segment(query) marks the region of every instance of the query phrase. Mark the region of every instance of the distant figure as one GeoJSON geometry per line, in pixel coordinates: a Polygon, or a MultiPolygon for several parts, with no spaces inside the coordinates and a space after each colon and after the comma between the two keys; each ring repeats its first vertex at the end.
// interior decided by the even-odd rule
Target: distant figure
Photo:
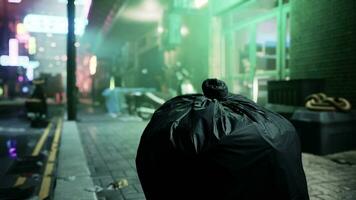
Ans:
{"type": "Polygon", "coordinates": [[[54,78],[55,82],[54,89],[55,87],[55,95],[56,103],[61,104],[63,102],[64,94],[64,88],[63,83],[62,76],[61,74],[57,74],[54,78]]]}
{"type": "Polygon", "coordinates": [[[38,109],[38,111],[42,116],[43,117],[47,116],[48,109],[47,107],[46,96],[45,94],[43,84],[44,86],[44,81],[43,79],[33,81],[34,85],[35,83],[35,88],[32,95],[31,94],[31,99],[35,99],[40,100],[40,105],[41,105],[38,109]]]}
{"type": "Polygon", "coordinates": [[[110,116],[114,118],[118,116],[119,113],[120,115],[120,109],[118,92],[118,88],[110,89],[111,88],[107,88],[102,92],[102,96],[106,97],[105,98],[105,103],[107,111],[110,116]]]}
{"type": "Polygon", "coordinates": [[[48,123],[47,122],[46,118],[48,117],[48,108],[46,100],[46,95],[43,88],[44,80],[42,79],[38,79],[33,81],[33,83],[35,86],[34,90],[30,98],[26,100],[25,104],[27,112],[27,116],[31,119],[32,123],[32,125],[36,127],[40,127],[44,126],[48,123]]]}

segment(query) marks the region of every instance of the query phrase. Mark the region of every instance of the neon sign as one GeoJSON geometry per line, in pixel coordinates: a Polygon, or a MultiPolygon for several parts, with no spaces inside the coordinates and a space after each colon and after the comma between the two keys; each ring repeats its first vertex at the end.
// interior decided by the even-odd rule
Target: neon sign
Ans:
{"type": "Polygon", "coordinates": [[[22,0],[8,0],[9,3],[21,3],[22,0]]]}
{"type": "Polygon", "coordinates": [[[35,37],[31,37],[29,38],[28,47],[28,51],[30,55],[34,55],[36,52],[36,39],[35,37]]]}
{"type": "Polygon", "coordinates": [[[17,29],[16,34],[17,32],[16,37],[19,41],[19,42],[23,43],[27,43],[30,37],[30,36],[27,32],[26,28],[25,28],[24,24],[20,23],[19,22],[16,26],[16,31],[17,29]]]}
{"type": "Polygon", "coordinates": [[[40,63],[37,61],[30,61],[28,56],[19,56],[18,53],[18,45],[19,41],[16,39],[13,38],[9,40],[9,55],[1,55],[0,58],[0,65],[5,66],[21,66],[25,68],[26,68],[26,74],[28,79],[31,80],[33,79],[33,70],[38,67],[40,63]]]}
{"type": "MultiPolygon", "coordinates": [[[[67,34],[68,30],[68,22],[66,17],[58,16],[41,15],[33,14],[29,14],[25,16],[24,20],[24,24],[28,32],[46,33],[63,34],[67,34]]],[[[83,35],[85,28],[88,23],[87,19],[76,18],[75,21],[75,34],[78,35],[83,35]]]]}

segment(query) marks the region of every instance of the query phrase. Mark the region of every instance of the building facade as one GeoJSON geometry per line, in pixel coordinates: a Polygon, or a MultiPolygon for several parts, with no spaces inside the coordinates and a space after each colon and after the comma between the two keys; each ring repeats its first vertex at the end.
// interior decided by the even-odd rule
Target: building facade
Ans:
{"type": "Polygon", "coordinates": [[[290,68],[289,64],[291,39],[290,35],[291,31],[290,26],[290,4],[288,1],[276,0],[266,0],[262,1],[254,0],[248,1],[227,1],[227,5],[221,5],[222,2],[214,1],[212,7],[211,39],[210,64],[210,76],[223,78],[228,84],[231,92],[244,95],[264,105],[267,101],[267,80],[288,80],[290,77],[290,68]]]}

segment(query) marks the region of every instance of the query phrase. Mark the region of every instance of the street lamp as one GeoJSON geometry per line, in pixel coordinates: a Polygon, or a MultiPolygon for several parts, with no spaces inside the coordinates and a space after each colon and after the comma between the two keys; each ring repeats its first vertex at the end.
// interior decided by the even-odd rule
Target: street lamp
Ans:
{"type": "Polygon", "coordinates": [[[92,100],[94,106],[95,100],[95,84],[94,80],[96,72],[97,66],[97,58],[94,54],[90,59],[89,64],[89,70],[92,80],[92,100]]]}
{"type": "Polygon", "coordinates": [[[90,58],[89,67],[90,75],[93,76],[95,75],[97,66],[97,58],[95,55],[90,58]]]}

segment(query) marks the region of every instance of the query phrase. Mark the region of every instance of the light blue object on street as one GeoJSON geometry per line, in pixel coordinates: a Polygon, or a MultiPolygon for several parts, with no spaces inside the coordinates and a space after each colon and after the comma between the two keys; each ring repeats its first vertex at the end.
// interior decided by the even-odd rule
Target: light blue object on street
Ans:
{"type": "Polygon", "coordinates": [[[105,98],[105,102],[107,110],[109,114],[119,114],[123,112],[127,107],[125,96],[126,93],[139,92],[145,92],[149,91],[153,92],[156,90],[152,88],[127,88],[117,87],[113,89],[108,88],[104,90],[102,94],[105,98]]]}

